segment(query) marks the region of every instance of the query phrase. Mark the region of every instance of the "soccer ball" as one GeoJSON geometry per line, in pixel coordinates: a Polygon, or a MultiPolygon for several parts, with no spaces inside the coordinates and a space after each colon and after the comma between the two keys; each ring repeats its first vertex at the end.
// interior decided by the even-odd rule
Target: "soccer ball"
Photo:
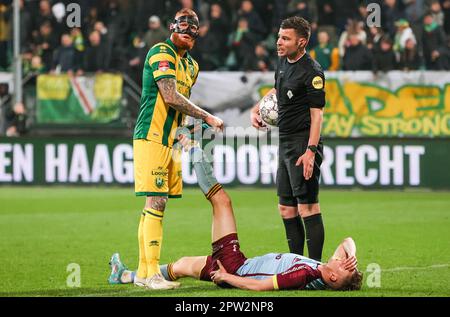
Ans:
{"type": "Polygon", "coordinates": [[[278,106],[277,101],[276,94],[271,94],[269,95],[264,97],[260,103],[259,105],[260,115],[261,119],[267,124],[273,126],[277,126],[278,118],[278,106]]]}

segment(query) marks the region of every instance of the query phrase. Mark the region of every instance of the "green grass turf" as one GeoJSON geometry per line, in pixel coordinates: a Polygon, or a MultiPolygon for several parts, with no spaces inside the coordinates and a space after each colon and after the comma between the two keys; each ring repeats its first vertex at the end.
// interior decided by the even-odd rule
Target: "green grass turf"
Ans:
{"type": "MultiPolygon", "coordinates": [[[[380,288],[371,288],[366,285],[371,273],[365,273],[363,290],[354,292],[312,291],[254,292],[231,289],[220,289],[213,284],[184,278],[181,289],[154,293],[129,285],[109,286],[106,281],[109,274],[108,260],[113,252],[119,251],[122,259],[131,269],[137,266],[137,226],[144,198],[136,198],[131,189],[118,188],[12,187],[0,187],[0,296],[238,296],[450,296],[450,194],[446,192],[400,192],[334,191],[322,190],[321,203],[326,233],[324,258],[328,258],[343,237],[353,236],[358,248],[359,268],[364,271],[370,263],[380,264],[382,271],[380,288]],[[78,263],[81,269],[81,288],[70,288],[65,285],[69,274],[66,270],[68,263],[78,263]]],[[[241,189],[228,189],[233,201],[242,251],[249,257],[272,252],[287,252],[284,229],[276,208],[277,199],[273,189],[241,189]]],[[[182,200],[170,200],[165,214],[162,262],[172,261],[184,255],[207,255],[210,251],[211,208],[198,189],[186,189],[182,200]]]]}

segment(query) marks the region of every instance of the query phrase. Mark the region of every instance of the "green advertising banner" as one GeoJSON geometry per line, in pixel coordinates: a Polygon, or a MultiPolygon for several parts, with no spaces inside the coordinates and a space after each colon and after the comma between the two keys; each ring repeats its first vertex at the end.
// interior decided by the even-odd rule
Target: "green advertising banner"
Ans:
{"type": "MultiPolygon", "coordinates": [[[[326,72],[325,94],[326,102],[322,132],[322,136],[337,137],[369,137],[373,138],[386,137],[450,137],[450,72],[417,71],[411,72],[395,71],[375,74],[370,71],[337,71],[335,72],[326,72]]],[[[248,110],[252,106],[274,86],[274,72],[200,72],[199,77],[192,91],[191,99],[198,104],[205,105],[215,110],[228,126],[251,127],[248,110]]]]}
{"type": "Polygon", "coordinates": [[[390,137],[403,136],[435,137],[450,136],[450,84],[412,83],[406,82],[403,78],[403,83],[397,87],[387,87],[376,81],[372,82],[364,81],[344,81],[338,78],[330,78],[327,82],[326,96],[327,104],[325,110],[323,135],[344,137],[355,136],[366,136],[371,137],[386,136],[390,137]]]}
{"type": "Polygon", "coordinates": [[[93,76],[70,76],[66,74],[62,75],[40,75],[37,79],[37,101],[36,116],[38,124],[65,124],[100,123],[108,123],[118,118],[120,113],[120,102],[122,95],[122,89],[123,81],[120,75],[106,73],[93,76]]]}
{"type": "MultiPolygon", "coordinates": [[[[411,187],[437,189],[450,189],[450,170],[447,165],[450,154],[450,139],[391,139],[387,140],[373,139],[324,139],[324,159],[321,169],[321,182],[324,187],[395,188],[404,188],[411,187]]],[[[40,185],[63,184],[121,184],[133,187],[133,153],[131,140],[125,139],[97,138],[0,138],[0,184],[31,184],[40,185]]],[[[274,144],[263,144],[251,139],[238,139],[232,138],[215,145],[212,156],[215,175],[220,183],[227,185],[254,186],[274,186],[276,178],[278,145],[274,144]]],[[[183,152],[183,177],[185,185],[196,185],[196,178],[187,153],[183,152]]]]}

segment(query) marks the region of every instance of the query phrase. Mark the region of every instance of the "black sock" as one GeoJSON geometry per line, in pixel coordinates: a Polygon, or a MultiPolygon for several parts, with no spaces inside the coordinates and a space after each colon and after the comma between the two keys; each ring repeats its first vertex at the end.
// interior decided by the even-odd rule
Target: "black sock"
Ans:
{"type": "Polygon", "coordinates": [[[309,258],[319,261],[321,261],[322,252],[324,241],[324,228],[322,220],[321,214],[316,214],[311,216],[303,218],[305,225],[306,234],[309,258]]]}
{"type": "Polygon", "coordinates": [[[284,227],[285,225],[286,236],[290,252],[296,254],[303,255],[304,249],[305,232],[302,221],[299,215],[293,218],[283,219],[284,227]]]}

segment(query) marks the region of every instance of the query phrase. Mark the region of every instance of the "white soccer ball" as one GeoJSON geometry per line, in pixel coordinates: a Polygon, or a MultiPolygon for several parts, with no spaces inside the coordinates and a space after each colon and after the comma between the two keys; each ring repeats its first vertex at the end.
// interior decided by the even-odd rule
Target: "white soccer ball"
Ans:
{"type": "Polygon", "coordinates": [[[263,121],[267,124],[271,126],[277,126],[278,118],[278,107],[276,94],[271,94],[269,95],[264,97],[260,103],[259,104],[260,116],[263,121]]]}

